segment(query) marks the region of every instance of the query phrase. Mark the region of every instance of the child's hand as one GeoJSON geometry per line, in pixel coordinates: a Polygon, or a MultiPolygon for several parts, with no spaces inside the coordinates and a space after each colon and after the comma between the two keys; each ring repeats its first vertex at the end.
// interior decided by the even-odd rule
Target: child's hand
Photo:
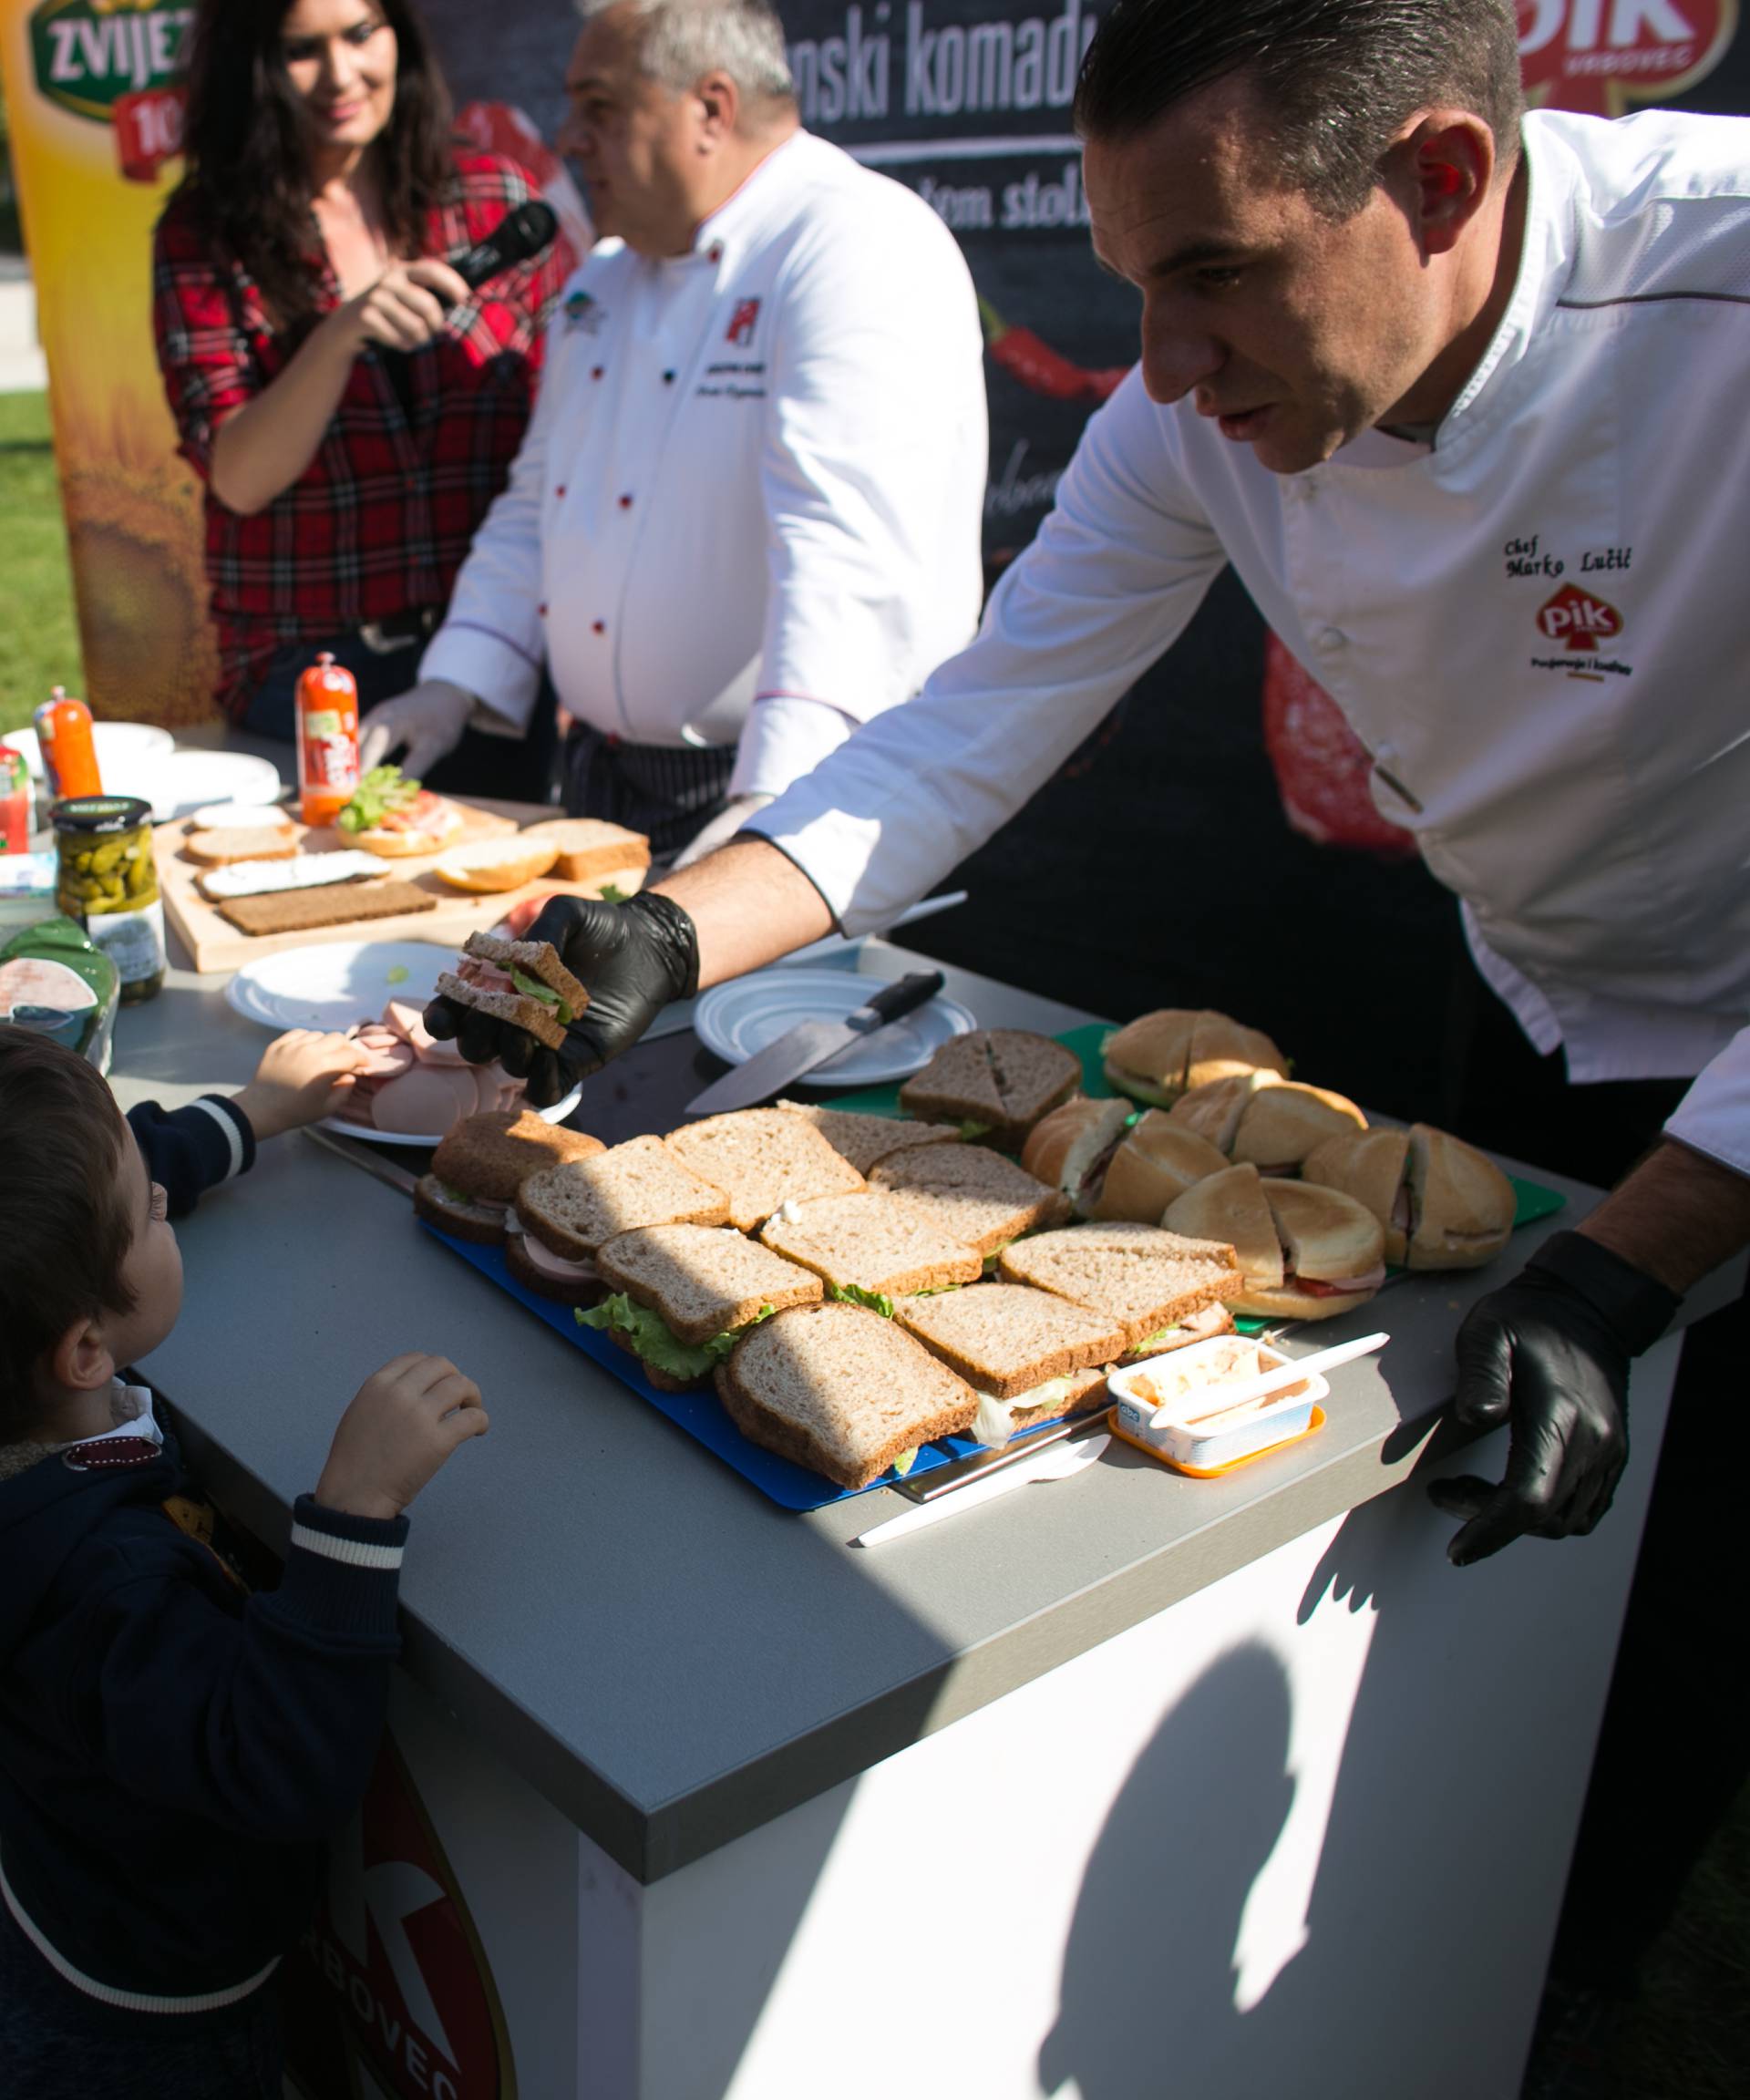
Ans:
{"type": "Polygon", "coordinates": [[[277,1038],[266,1050],[252,1081],[235,1097],[260,1142],[338,1112],[355,1084],[354,1074],[365,1057],[357,1044],[344,1035],[297,1029],[277,1038]]]}
{"type": "Polygon", "coordinates": [[[394,1518],[407,1506],[460,1444],[485,1432],[489,1425],[477,1385],[442,1357],[411,1353],[396,1357],[368,1378],[340,1420],[314,1498],[328,1508],[373,1518],[394,1518]]]}

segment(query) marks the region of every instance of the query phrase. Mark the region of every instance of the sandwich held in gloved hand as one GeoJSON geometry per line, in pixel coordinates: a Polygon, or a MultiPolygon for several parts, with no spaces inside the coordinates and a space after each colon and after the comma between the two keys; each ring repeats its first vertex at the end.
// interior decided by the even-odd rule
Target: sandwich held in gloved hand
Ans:
{"type": "Polygon", "coordinates": [[[530,1028],[478,999],[456,995],[448,979],[425,1012],[426,1027],[438,1040],[453,1040],[470,1064],[501,1060],[508,1071],[525,1080],[526,1098],[536,1108],[553,1105],[577,1083],[634,1043],[665,1004],[696,993],[699,964],[696,931],[688,914],[666,896],[644,892],[621,904],[563,896],[551,899],[534,921],[519,948],[548,946],[587,998],[568,1026],[530,1028]]]}
{"type": "Polygon", "coordinates": [[[1428,1491],[1437,1508],[1467,1520],[1448,1544],[1448,1558],[1459,1567],[1487,1557],[1522,1535],[1556,1538],[1590,1532],[1607,1510],[1628,1458],[1627,1397],[1630,1362],[1662,1335],[1681,1302],[1674,1292],[1580,1231],[1564,1231],[1546,1241],[1518,1278],[1473,1305],[1457,1333],[1458,1383],[1453,1415],[1462,1425],[1480,1431],[1508,1425],[1510,1440],[1504,1479],[1498,1485],[1469,1475],[1432,1482],[1428,1491]]]}

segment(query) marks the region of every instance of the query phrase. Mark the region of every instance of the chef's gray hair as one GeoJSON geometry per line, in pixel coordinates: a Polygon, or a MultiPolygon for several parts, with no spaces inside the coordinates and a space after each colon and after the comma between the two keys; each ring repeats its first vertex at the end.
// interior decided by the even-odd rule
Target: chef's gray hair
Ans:
{"type": "Polygon", "coordinates": [[[744,95],[758,101],[793,101],[794,88],[781,23],[769,0],[576,0],[577,13],[586,21],[623,6],[641,25],[640,70],[677,93],[685,92],[707,73],[719,70],[732,78],[744,95]]]}

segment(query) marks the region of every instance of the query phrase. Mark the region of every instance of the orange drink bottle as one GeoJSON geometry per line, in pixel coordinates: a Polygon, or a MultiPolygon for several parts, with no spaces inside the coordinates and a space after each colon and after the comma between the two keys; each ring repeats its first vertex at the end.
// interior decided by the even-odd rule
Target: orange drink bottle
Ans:
{"type": "Polygon", "coordinates": [[[63,687],[54,686],[49,700],[36,708],[34,721],[51,800],[101,795],[102,788],[92,731],[92,714],[82,700],[66,695],[63,687]]]}
{"type": "Polygon", "coordinates": [[[331,825],[356,790],[359,778],[358,708],[355,680],[325,652],[300,677],[296,695],[295,725],[302,818],[307,826],[331,825]]]}

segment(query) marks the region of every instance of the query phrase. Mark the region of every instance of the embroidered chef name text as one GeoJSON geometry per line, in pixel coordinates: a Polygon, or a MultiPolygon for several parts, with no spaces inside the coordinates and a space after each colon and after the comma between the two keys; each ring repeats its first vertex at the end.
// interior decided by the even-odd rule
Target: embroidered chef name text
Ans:
{"type": "Polygon", "coordinates": [[[702,383],[696,388],[697,396],[760,398],[766,397],[767,390],[764,381],[767,367],[766,360],[721,360],[707,365],[702,383]]]}

